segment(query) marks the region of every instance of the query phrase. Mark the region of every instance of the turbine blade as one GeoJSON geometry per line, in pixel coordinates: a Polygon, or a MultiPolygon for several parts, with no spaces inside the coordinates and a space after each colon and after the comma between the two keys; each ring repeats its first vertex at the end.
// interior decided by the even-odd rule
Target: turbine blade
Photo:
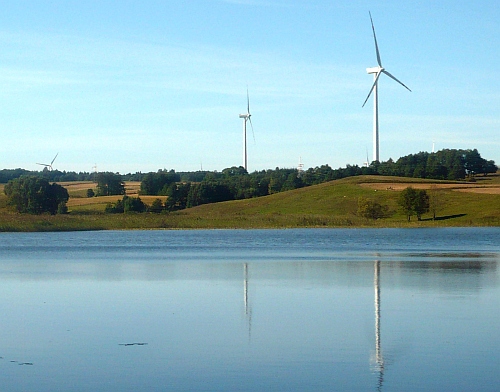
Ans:
{"type": "Polygon", "coordinates": [[[372,28],[374,39],[376,51],[377,61],[379,66],[382,67],[380,55],[378,46],[376,36],[373,22],[371,14],[371,12],[369,12],[372,28]]]}
{"type": "Polygon", "coordinates": [[[385,70],[381,71],[391,78],[400,84],[404,87],[411,92],[411,91],[405,84],[400,81],[395,77],[387,71],[385,70]]]}
{"type": "Polygon", "coordinates": [[[249,106],[250,107],[249,101],[249,97],[248,86],[247,89],[247,114],[250,114],[249,106]]]}
{"type": "Polygon", "coordinates": [[[58,156],[58,152],[52,161],[50,165],[52,165],[57,157],[58,156]]]}
{"type": "Polygon", "coordinates": [[[362,107],[364,107],[370,96],[377,83],[380,76],[381,72],[378,72],[373,84],[370,90],[368,95],[363,104],[362,107]]]}
{"type": "Polygon", "coordinates": [[[254,144],[256,143],[255,140],[255,136],[253,126],[250,115],[249,114],[248,119],[249,121],[251,126],[252,134],[254,142],[254,144]]]}

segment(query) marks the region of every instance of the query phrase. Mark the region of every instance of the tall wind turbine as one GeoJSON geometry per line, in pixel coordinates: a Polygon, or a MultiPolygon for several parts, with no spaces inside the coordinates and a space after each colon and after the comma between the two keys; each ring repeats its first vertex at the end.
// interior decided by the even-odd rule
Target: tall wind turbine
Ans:
{"type": "Polygon", "coordinates": [[[373,161],[379,161],[379,132],[378,109],[378,81],[381,74],[383,73],[385,74],[400,84],[408,90],[411,91],[408,87],[387,71],[382,65],[379,51],[374,27],[373,21],[370,13],[369,12],[371,22],[375,45],[378,66],[374,67],[368,68],[366,70],[368,74],[374,74],[374,82],[365,101],[362,106],[363,108],[373,91],[374,107],[373,140],[373,161]]]}
{"type": "Polygon", "coordinates": [[[52,171],[53,169],[52,165],[57,157],[58,156],[58,152],[55,157],[53,159],[50,164],[36,163],[39,165],[47,167],[49,171],[52,171]]]}
{"type": "Polygon", "coordinates": [[[249,105],[249,98],[248,87],[247,90],[247,112],[244,114],[240,114],[239,117],[243,119],[243,165],[245,170],[248,170],[247,165],[247,122],[249,122],[252,130],[252,135],[253,133],[253,126],[251,121],[251,117],[249,105]]]}

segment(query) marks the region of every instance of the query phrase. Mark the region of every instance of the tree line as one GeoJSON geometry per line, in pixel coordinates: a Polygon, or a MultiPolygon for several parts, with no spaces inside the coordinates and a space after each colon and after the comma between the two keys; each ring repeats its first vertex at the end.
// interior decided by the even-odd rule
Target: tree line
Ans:
{"type": "MultiPolygon", "coordinates": [[[[498,169],[494,161],[482,158],[477,149],[462,150],[458,149],[445,149],[434,153],[422,152],[401,157],[396,161],[390,160],[383,162],[374,161],[368,166],[348,165],[344,168],[332,169],[328,164],[319,166],[300,172],[296,169],[281,169],[256,171],[248,174],[241,166],[224,169],[222,172],[212,171],[180,172],[161,170],[157,173],[144,173],[140,172],[123,174],[113,173],[120,176],[122,181],[140,181],[144,184],[143,193],[165,195],[167,190],[164,185],[173,181],[187,183],[200,183],[204,181],[219,181],[229,177],[242,177],[240,183],[241,194],[250,197],[273,193],[357,175],[383,175],[446,180],[460,180],[482,174],[495,173],[498,169]]],[[[21,168],[0,170],[0,184],[26,175],[39,176],[51,182],[80,181],[96,181],[100,173],[92,172],[70,172],[55,170],[29,171],[21,168]]]]}
{"type": "MultiPolygon", "coordinates": [[[[164,206],[159,198],[151,208],[132,198],[124,197],[120,204],[108,206],[108,212],[136,211],[146,211],[161,212],[162,210],[173,211],[205,204],[233,200],[252,198],[304,187],[342,178],[361,175],[381,175],[448,180],[462,180],[468,177],[472,180],[475,175],[493,173],[499,169],[494,162],[483,159],[477,150],[455,150],[447,149],[432,153],[422,152],[402,157],[395,162],[390,159],[385,162],[373,162],[368,166],[347,165],[345,168],[333,169],[328,165],[319,166],[302,171],[295,169],[278,168],[249,173],[242,167],[231,167],[218,172],[175,172],[175,170],[160,170],[156,172],[122,175],[110,172],[92,173],[66,173],[44,169],[42,172],[30,172],[22,169],[0,170],[0,182],[8,182],[4,189],[10,204],[15,205],[19,212],[46,213],[63,212],[68,198],[54,183],[58,177],[59,181],[96,181],[96,193],[92,188],[88,190],[87,196],[125,195],[124,181],[141,181],[140,195],[168,196],[164,206]]],[[[386,212],[380,206],[361,201],[359,208],[363,215],[374,217],[382,217],[386,212]]],[[[418,217],[420,213],[413,210],[418,217]]]]}
{"type": "MultiPolygon", "coordinates": [[[[43,178],[51,182],[60,182],[83,181],[92,181],[96,182],[97,176],[100,174],[96,172],[81,172],[52,170],[45,168],[41,171],[32,171],[20,168],[14,169],[4,169],[0,170],[0,183],[6,184],[10,181],[21,177],[22,176],[34,176],[43,178]]],[[[145,174],[140,172],[130,173],[124,174],[114,173],[120,175],[123,181],[141,181],[145,174]]]]}
{"type": "MultiPolygon", "coordinates": [[[[165,209],[172,211],[209,203],[258,197],[280,192],[304,187],[342,178],[361,175],[380,175],[447,180],[456,180],[473,179],[475,175],[493,173],[499,170],[494,162],[483,159],[477,150],[457,150],[447,149],[432,153],[422,152],[402,157],[395,162],[390,159],[383,163],[375,162],[366,167],[348,165],[344,168],[333,169],[328,165],[324,165],[303,171],[277,168],[273,170],[265,170],[248,173],[242,166],[227,168],[220,172],[207,172],[200,176],[200,172],[195,172],[196,178],[190,177],[189,173],[177,173],[173,170],[160,170],[156,173],[152,172],[145,175],[141,183],[141,194],[148,195],[168,196],[165,209]]],[[[382,210],[375,214],[383,214],[382,210]]]]}

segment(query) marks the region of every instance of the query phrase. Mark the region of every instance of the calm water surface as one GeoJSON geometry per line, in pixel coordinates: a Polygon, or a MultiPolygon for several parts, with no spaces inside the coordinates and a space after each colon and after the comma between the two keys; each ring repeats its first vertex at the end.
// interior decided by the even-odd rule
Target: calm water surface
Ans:
{"type": "Polygon", "coordinates": [[[500,333],[498,329],[500,309],[500,228],[446,229],[382,229],[162,231],[124,231],[68,233],[1,233],[0,241],[0,386],[5,391],[426,391],[497,391],[500,383],[500,333]]]}

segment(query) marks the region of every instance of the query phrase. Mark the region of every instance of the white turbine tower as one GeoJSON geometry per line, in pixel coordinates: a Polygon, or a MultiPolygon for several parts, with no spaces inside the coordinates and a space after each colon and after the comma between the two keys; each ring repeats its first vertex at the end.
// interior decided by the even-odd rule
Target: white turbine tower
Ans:
{"type": "Polygon", "coordinates": [[[58,152],[55,157],[53,159],[50,164],[36,163],[39,165],[44,166],[50,171],[54,170],[53,169],[52,165],[57,157],[58,156],[58,152]]]}
{"type": "Polygon", "coordinates": [[[369,68],[366,69],[368,74],[374,74],[374,82],[365,101],[362,106],[363,108],[373,91],[374,107],[374,113],[373,136],[373,161],[379,161],[379,132],[378,109],[378,81],[381,74],[384,73],[410,91],[410,89],[395,77],[388,72],[382,65],[376,37],[372,18],[369,12],[371,22],[375,45],[378,66],[369,68]]]}
{"type": "MultiPolygon", "coordinates": [[[[247,112],[244,114],[240,114],[239,117],[243,119],[243,166],[245,170],[248,170],[247,165],[247,122],[251,122],[250,123],[253,135],[253,126],[251,121],[251,117],[249,105],[249,98],[248,87],[247,89],[247,112]]],[[[255,137],[254,135],[254,139],[255,141],[255,137]]]]}

